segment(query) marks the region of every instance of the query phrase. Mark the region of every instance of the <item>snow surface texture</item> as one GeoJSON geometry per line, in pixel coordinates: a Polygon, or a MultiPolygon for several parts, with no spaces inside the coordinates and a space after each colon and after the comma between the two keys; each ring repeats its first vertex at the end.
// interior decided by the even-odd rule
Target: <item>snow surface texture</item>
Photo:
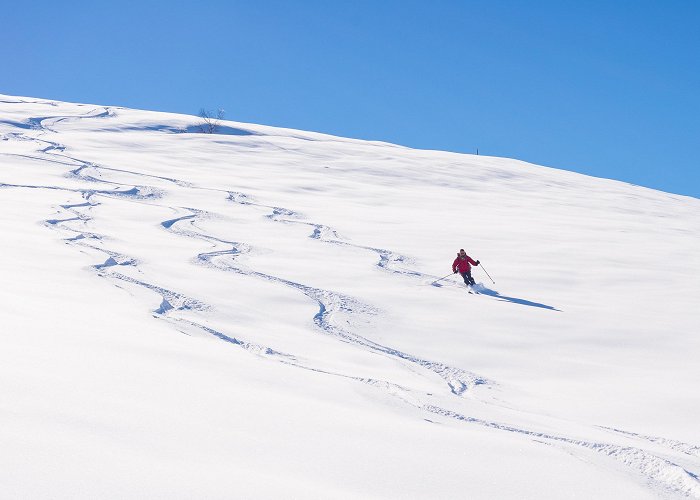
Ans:
{"type": "Polygon", "coordinates": [[[700,498],[700,314],[700,200],[504,159],[429,151],[229,121],[218,135],[197,134],[195,117],[0,95],[0,229],[2,233],[0,453],[0,480],[5,498],[350,498],[589,499],[700,498]],[[459,247],[481,260],[497,284],[475,267],[478,294],[468,294],[459,276],[446,275],[459,247]]]}

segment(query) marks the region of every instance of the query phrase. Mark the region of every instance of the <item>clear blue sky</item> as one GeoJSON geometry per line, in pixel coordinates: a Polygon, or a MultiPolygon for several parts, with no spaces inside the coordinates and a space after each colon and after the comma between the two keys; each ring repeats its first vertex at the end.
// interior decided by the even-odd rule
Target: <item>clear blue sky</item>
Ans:
{"type": "Polygon", "coordinates": [[[350,137],[388,141],[414,147],[503,156],[700,197],[700,1],[696,0],[541,0],[430,0],[277,1],[271,0],[35,1],[2,3],[0,93],[196,114],[200,108],[224,108],[228,119],[325,132],[350,137]]]}

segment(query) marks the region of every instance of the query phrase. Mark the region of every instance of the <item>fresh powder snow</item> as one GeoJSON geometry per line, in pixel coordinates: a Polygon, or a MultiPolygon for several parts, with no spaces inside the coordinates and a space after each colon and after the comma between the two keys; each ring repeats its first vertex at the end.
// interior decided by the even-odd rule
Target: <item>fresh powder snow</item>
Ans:
{"type": "Polygon", "coordinates": [[[197,117],[0,95],[0,230],[2,237],[0,304],[0,482],[3,498],[297,499],[611,499],[700,498],[700,200],[508,159],[412,149],[395,145],[228,121],[214,134],[197,133],[197,117]],[[478,294],[470,294],[459,276],[447,274],[460,247],[485,266],[472,268],[478,294]]]}

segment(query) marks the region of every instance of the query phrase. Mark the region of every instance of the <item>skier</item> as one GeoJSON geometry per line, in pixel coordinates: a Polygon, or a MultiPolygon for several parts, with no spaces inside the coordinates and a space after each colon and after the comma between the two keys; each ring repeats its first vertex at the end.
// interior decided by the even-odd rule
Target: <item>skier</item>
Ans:
{"type": "Polygon", "coordinates": [[[474,261],[473,259],[466,254],[464,249],[460,249],[458,254],[452,265],[453,274],[459,272],[463,278],[466,286],[475,286],[475,281],[471,275],[471,265],[479,266],[480,262],[479,260],[474,261]]]}

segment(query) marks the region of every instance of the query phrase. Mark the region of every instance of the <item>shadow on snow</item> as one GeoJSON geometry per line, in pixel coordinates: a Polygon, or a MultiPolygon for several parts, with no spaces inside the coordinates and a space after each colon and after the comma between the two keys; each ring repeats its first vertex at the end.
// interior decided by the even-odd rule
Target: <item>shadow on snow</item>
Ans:
{"type": "Polygon", "coordinates": [[[490,289],[482,285],[477,285],[476,290],[481,294],[490,296],[503,301],[509,302],[526,306],[541,308],[560,312],[562,311],[552,306],[519,298],[511,297],[502,295],[498,292],[490,289]]]}

